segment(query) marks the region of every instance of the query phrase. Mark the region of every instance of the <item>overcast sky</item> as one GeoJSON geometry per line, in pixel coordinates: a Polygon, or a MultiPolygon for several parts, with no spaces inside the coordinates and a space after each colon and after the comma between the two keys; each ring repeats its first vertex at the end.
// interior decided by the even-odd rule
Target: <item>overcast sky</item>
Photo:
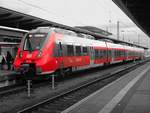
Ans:
{"type": "Polygon", "coordinates": [[[123,40],[123,36],[125,41],[130,41],[131,43],[136,42],[138,42],[138,38],[136,37],[140,37],[140,44],[149,46],[150,48],[150,39],[132,22],[112,1],[113,0],[0,0],[0,6],[7,8],[9,8],[23,13],[35,16],[48,20],[67,25],[72,26],[94,26],[113,33],[115,36],[117,32],[116,28],[118,20],[120,23],[120,40],[123,40]]]}

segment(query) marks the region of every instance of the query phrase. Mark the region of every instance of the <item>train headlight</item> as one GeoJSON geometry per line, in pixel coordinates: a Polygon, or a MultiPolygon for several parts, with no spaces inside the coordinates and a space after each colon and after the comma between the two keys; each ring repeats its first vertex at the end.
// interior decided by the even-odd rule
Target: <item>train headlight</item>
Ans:
{"type": "Polygon", "coordinates": [[[37,55],[37,58],[41,57],[42,53],[42,51],[39,51],[37,55]]]}
{"type": "Polygon", "coordinates": [[[19,57],[22,58],[23,54],[23,52],[21,50],[19,53],[19,57]]]}

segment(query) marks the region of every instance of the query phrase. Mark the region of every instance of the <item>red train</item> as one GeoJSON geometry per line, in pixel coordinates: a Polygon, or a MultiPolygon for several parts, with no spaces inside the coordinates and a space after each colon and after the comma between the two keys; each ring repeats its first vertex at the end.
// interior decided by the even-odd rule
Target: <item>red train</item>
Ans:
{"type": "Polygon", "coordinates": [[[39,27],[39,28],[32,30],[28,33],[26,35],[22,40],[19,48],[13,65],[14,65],[14,69],[19,72],[24,74],[30,72],[37,76],[42,75],[56,73],[54,72],[59,73],[70,72],[83,69],[86,69],[109,64],[131,60],[140,59],[144,57],[144,49],[135,47],[131,47],[126,45],[116,44],[111,42],[99,40],[95,40],[94,36],[79,33],[75,33],[75,32],[63,29],[58,28],[46,27],[39,27]]]}

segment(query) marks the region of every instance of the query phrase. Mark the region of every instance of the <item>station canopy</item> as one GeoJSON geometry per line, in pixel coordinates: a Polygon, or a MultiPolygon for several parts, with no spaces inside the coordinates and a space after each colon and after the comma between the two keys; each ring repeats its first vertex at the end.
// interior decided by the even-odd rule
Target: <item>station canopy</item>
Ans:
{"type": "Polygon", "coordinates": [[[3,26],[11,27],[16,28],[27,30],[30,30],[35,28],[39,26],[45,26],[58,25],[62,25],[54,22],[51,22],[40,18],[25,14],[12,10],[1,7],[0,8],[0,25],[3,26]]]}
{"type": "MultiPolygon", "coordinates": [[[[25,14],[12,10],[2,7],[0,7],[0,26],[4,26],[9,27],[17,28],[25,30],[30,30],[38,27],[45,26],[49,26],[62,28],[74,31],[78,33],[78,32],[81,33],[92,35],[97,39],[107,39],[113,41],[115,43],[124,43],[128,44],[130,43],[120,41],[115,39],[113,39],[109,37],[106,34],[102,33],[99,32],[103,32],[101,30],[97,31],[98,29],[93,28],[95,27],[88,27],[90,26],[82,27],[72,27],[61,24],[47,20],[37,17],[25,14]],[[92,29],[95,29],[94,32],[92,29]]],[[[141,48],[147,49],[144,47],[133,44],[129,44],[132,46],[143,47],[141,48]]],[[[107,34],[109,34],[108,32],[107,34]]]]}
{"type": "Polygon", "coordinates": [[[143,33],[144,31],[150,38],[150,14],[149,16],[150,7],[149,0],[113,0],[120,8],[121,9],[127,14],[125,15],[129,15],[128,16],[138,27],[142,29],[143,33]]]}

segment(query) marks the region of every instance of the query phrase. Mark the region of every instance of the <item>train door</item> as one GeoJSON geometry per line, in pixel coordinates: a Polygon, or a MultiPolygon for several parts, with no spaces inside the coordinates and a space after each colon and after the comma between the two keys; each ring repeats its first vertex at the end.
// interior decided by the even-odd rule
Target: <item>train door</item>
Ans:
{"type": "Polygon", "coordinates": [[[106,51],[105,49],[106,53],[105,57],[107,58],[107,63],[111,62],[109,61],[110,55],[110,51],[108,47],[107,42],[105,42],[106,47],[106,51]]]}
{"type": "Polygon", "coordinates": [[[60,65],[60,69],[62,74],[63,72],[64,65],[63,56],[64,56],[62,43],[60,41],[59,43],[59,55],[61,60],[60,65]]]}
{"type": "Polygon", "coordinates": [[[111,58],[113,63],[115,60],[116,55],[115,54],[115,49],[111,49],[111,58]]]}
{"type": "Polygon", "coordinates": [[[124,60],[127,60],[127,52],[125,48],[125,46],[123,46],[124,50],[123,51],[124,60]]]}
{"type": "Polygon", "coordinates": [[[61,58],[63,55],[62,45],[60,41],[59,44],[59,54],[61,58]]]}
{"type": "Polygon", "coordinates": [[[90,53],[90,65],[93,66],[94,64],[94,52],[95,54],[93,47],[89,47],[90,53]]]}

